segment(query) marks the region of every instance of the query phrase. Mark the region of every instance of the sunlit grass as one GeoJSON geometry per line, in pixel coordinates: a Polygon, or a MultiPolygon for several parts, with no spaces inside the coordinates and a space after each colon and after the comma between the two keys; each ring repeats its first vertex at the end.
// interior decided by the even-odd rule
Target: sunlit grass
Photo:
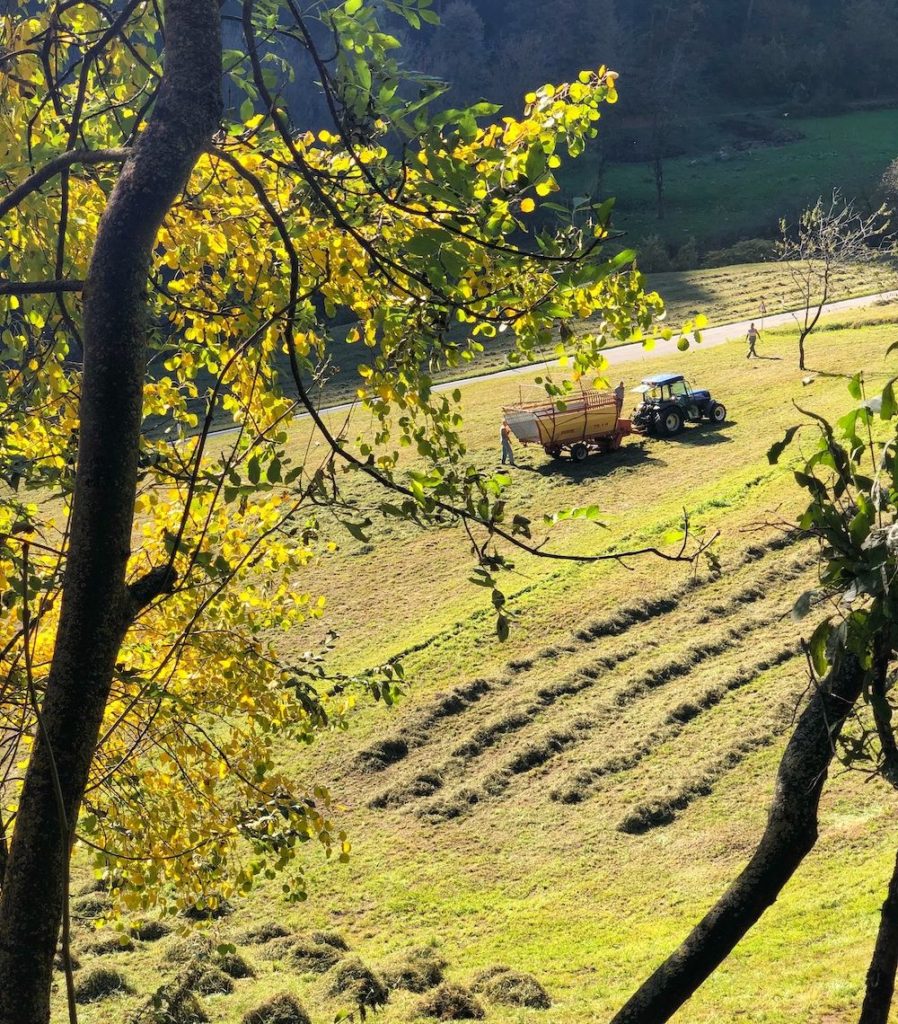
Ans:
{"type": "MultiPolygon", "coordinates": [[[[308,751],[283,751],[284,763],[298,775],[326,783],[345,808],[336,815],[355,840],[350,865],[326,865],[310,850],[311,901],[296,909],[280,902],[277,884],[263,889],[215,928],[227,940],[259,922],[282,922],[301,934],[317,927],[335,928],[372,967],[407,947],[436,943],[449,962],[448,977],[467,984],[478,969],[500,963],[536,974],[554,997],[548,1012],[486,1007],[496,1024],[585,1024],[607,1020],[647,971],[668,953],[738,871],[763,826],[779,752],[806,680],[802,658],[781,654],[802,632],[787,614],[794,599],[814,578],[812,551],[776,546],[780,525],[792,521],[800,502],[788,466],[770,468],[765,452],[799,416],[792,401],[832,416],[849,405],[845,376],[864,366],[872,383],[886,373],[896,307],[853,311],[836,318],[809,344],[810,363],[824,372],[808,383],[796,367],[794,336],[788,330],[765,335],[758,362],[746,363],[742,341],[657,362],[638,354],[621,370],[628,383],[669,364],[726,401],[731,419],[722,429],[698,428],[671,442],[630,440],[620,453],[578,465],[551,463],[541,450],[520,451],[509,503],[535,518],[561,507],[596,503],[602,508],[608,529],[585,523],[564,525],[550,541],[557,551],[618,551],[659,540],[687,511],[696,532],[719,532],[722,576],[647,559],[587,566],[558,565],[522,555],[506,586],[519,616],[507,645],[498,643],[483,592],[465,581],[472,557],[458,532],[425,533],[375,519],[370,550],[352,538],[301,582],[328,597],[330,621],[286,640],[300,650],[314,645],[327,624],[342,629],[336,662],[352,670],[408,650],[409,694],[396,709],[360,708],[351,731],[308,751]],[[675,799],[704,777],[711,782],[673,810],[671,822],[637,835],[619,831],[620,822],[644,805],[675,799]],[[386,736],[407,738],[410,752],[382,772],[361,768],[356,756],[386,736]],[[488,687],[454,711],[436,696],[480,678],[488,687]],[[425,772],[438,773],[442,787],[432,795],[416,795],[407,788],[425,772]],[[450,819],[429,813],[454,801],[458,814],[450,819]],[[388,791],[395,797],[384,809],[368,803],[388,791]]],[[[824,799],[820,846],[737,953],[677,1017],[688,1024],[741,1020],[767,1024],[805,1020],[841,1024],[853,1020],[893,854],[893,794],[850,775],[835,776],[824,799]]],[[[298,974],[261,957],[259,947],[240,945],[259,972],[230,995],[204,1000],[211,1020],[230,1024],[275,991],[293,991],[320,1022],[332,1021],[341,1004],[327,995],[327,977],[298,974]]],[[[517,381],[474,383],[464,390],[465,436],[479,465],[496,465],[499,409],[517,393],[517,381]]],[[[144,996],[157,986],[164,941],[111,957],[144,996]]],[[[81,1007],[83,1024],[119,1024],[138,997],[81,1007]]],[[[396,992],[379,1020],[396,1024],[411,1019],[417,996],[396,992]]],[[[347,479],[362,506],[375,503],[370,485],[347,479]]],[[[308,444],[307,427],[295,426],[297,454],[308,444]]]]}

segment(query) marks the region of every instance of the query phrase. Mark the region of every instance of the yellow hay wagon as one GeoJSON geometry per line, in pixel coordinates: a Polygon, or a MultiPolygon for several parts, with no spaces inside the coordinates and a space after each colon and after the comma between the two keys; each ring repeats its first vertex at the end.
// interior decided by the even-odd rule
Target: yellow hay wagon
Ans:
{"type": "Polygon", "coordinates": [[[631,422],[620,417],[620,408],[612,392],[582,389],[562,399],[551,400],[543,392],[541,398],[527,401],[522,393],[520,402],[503,409],[504,416],[513,434],[524,445],[539,444],[552,458],[559,458],[565,452],[575,461],[582,461],[593,453],[608,453],[619,449],[624,438],[633,432],[631,422]]]}

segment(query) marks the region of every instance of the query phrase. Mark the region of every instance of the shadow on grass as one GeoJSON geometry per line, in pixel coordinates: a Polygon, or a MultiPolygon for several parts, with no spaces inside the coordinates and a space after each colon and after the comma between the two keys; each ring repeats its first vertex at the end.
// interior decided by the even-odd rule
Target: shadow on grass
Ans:
{"type": "Polygon", "coordinates": [[[572,483],[582,483],[606,477],[622,472],[630,471],[639,466],[651,463],[664,466],[664,460],[657,456],[657,450],[652,442],[647,439],[637,442],[624,443],[620,450],[607,454],[590,456],[583,462],[575,462],[569,458],[562,458],[538,463],[531,466],[519,465],[519,469],[529,470],[545,477],[563,477],[572,483]]]}
{"type": "Polygon", "coordinates": [[[721,432],[721,428],[701,425],[685,429],[674,438],[669,441],[670,444],[698,447],[709,447],[733,443],[733,439],[721,432]]]}

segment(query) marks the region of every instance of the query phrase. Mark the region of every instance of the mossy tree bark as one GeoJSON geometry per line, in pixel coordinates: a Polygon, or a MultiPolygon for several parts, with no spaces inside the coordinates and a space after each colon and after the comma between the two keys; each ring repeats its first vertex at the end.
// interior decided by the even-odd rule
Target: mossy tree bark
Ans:
{"type": "Polygon", "coordinates": [[[198,158],[220,124],[221,57],[220,16],[218,0],[166,0],[164,69],[155,107],[145,131],[140,134],[112,192],[98,230],[85,289],[83,335],[85,343],[79,448],[68,557],[54,655],[42,707],[42,722],[29,763],[0,893],[0,1024],[47,1024],[52,970],[63,909],[68,858],[122,640],[138,609],[167,585],[157,574],[129,587],[126,578],[134,513],[146,354],[145,314],[147,278],[154,241],[166,213],[183,189],[198,158]]]}
{"type": "Polygon", "coordinates": [[[717,903],[689,935],[679,948],[652,974],[613,1019],[612,1024],[663,1024],[684,1004],[725,959],[776,898],[816,843],[819,802],[841,728],[860,696],[865,674],[854,656],[846,655],[812,696],[795,727],[781,761],[766,829],[748,865],[717,903]]]}

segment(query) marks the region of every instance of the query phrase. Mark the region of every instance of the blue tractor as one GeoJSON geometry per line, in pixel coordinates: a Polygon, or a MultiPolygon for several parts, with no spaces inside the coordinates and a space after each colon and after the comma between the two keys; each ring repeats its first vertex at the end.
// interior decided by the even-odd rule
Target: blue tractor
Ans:
{"type": "Polygon", "coordinates": [[[662,373],[646,377],[636,391],[642,395],[642,402],[634,413],[632,424],[636,431],[658,437],[673,437],[680,433],[686,423],[696,423],[707,421],[714,425],[721,425],[726,421],[727,411],[724,405],[714,400],[707,390],[693,389],[681,374],[662,373]]]}

